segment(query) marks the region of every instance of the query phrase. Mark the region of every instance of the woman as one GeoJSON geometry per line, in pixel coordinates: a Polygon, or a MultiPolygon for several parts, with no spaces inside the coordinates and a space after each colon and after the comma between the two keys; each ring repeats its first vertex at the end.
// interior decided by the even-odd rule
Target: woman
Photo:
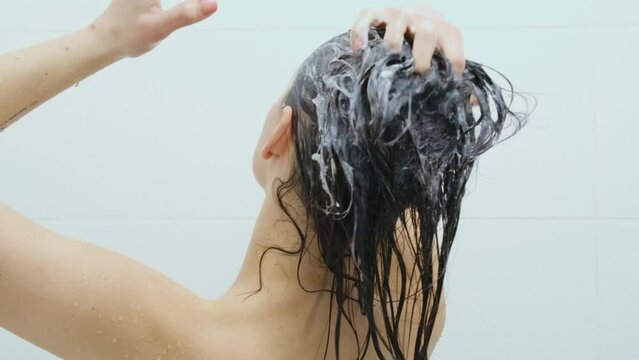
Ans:
{"type": "MultiPolygon", "coordinates": [[[[499,91],[477,65],[464,59],[460,32],[432,9],[405,7],[363,11],[348,33],[341,34],[319,47],[295,73],[288,87],[270,109],[254,154],[253,171],[266,194],[243,266],[233,286],[219,300],[204,299],[136,261],[97,246],[51,232],[5,206],[0,206],[0,326],[64,359],[375,359],[428,359],[442,330],[444,319],[443,279],[447,256],[455,233],[465,183],[476,157],[495,144],[508,111],[499,91]],[[470,102],[480,106],[483,121],[470,121],[470,102]],[[497,121],[487,121],[488,99],[495,101],[497,121]],[[441,217],[444,231],[440,250],[436,229],[441,217]]],[[[87,28],[52,41],[0,57],[0,129],[4,129],[33,109],[75,83],[122,58],[143,55],[178,28],[204,20],[218,9],[215,0],[190,0],[168,10],[161,10],[159,0],[113,0],[106,12],[87,28]]]]}

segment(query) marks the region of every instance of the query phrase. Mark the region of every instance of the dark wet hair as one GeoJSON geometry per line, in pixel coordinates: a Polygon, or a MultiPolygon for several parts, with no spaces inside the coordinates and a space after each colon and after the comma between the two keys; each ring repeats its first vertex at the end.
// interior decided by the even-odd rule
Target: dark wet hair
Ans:
{"type": "Polygon", "coordinates": [[[415,359],[428,359],[428,347],[439,306],[447,261],[457,228],[466,184],[477,157],[498,143],[512,136],[525,124],[528,113],[514,113],[503,97],[504,90],[494,83],[481,64],[468,60],[463,75],[454,72],[450,62],[436,50],[431,63],[431,69],[422,75],[416,74],[411,42],[406,39],[400,52],[392,52],[383,38],[385,29],[370,29],[368,46],[358,51],[351,50],[348,32],[338,35],[317,48],[299,68],[284,102],[293,108],[292,128],[295,158],[290,177],[280,182],[277,191],[278,203],[296,227],[300,237],[300,248],[296,251],[272,247],[290,255],[304,255],[310,228],[302,229],[290,214],[291,209],[283,199],[288,192],[294,191],[305,209],[307,222],[316,238],[322,259],[334,276],[330,292],[337,308],[335,335],[335,356],[339,360],[339,340],[342,317],[348,322],[358,339],[358,359],[363,358],[371,342],[378,357],[385,360],[384,351],[395,359],[407,359],[409,351],[415,359]],[[358,302],[360,313],[369,320],[365,343],[360,343],[345,304],[346,300],[358,302]],[[414,339],[405,344],[400,337],[400,318],[407,313],[406,303],[410,299],[413,305],[409,323],[417,324],[414,339]],[[480,114],[475,116],[469,100],[472,93],[477,97],[480,114]],[[374,317],[374,311],[381,311],[383,324],[374,317]],[[514,130],[505,135],[507,123],[514,130]],[[438,268],[433,269],[433,256],[438,262],[438,268]],[[441,240],[437,229],[442,222],[441,240]]]}

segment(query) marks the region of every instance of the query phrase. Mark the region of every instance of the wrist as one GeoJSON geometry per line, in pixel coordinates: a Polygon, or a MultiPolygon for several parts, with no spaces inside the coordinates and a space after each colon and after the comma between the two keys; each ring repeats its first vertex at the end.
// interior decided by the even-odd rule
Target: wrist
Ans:
{"type": "Polygon", "coordinates": [[[114,62],[126,57],[119,43],[119,37],[118,32],[111,28],[99,18],[88,26],[81,30],[85,35],[89,39],[96,45],[96,55],[110,62],[114,62]]]}

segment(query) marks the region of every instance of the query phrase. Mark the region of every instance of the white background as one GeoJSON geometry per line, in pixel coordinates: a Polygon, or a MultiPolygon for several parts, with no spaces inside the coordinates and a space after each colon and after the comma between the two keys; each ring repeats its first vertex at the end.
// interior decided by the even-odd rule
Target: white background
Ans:
{"type": "MultiPolygon", "coordinates": [[[[533,93],[540,102],[527,128],[482,157],[469,185],[447,279],[448,314],[446,328],[433,356],[435,360],[479,359],[502,360],[576,359],[585,360],[639,360],[639,200],[636,138],[639,133],[637,58],[639,54],[639,7],[633,0],[533,0],[439,0],[428,2],[462,30],[467,58],[494,67],[509,77],[517,89],[533,93]]],[[[219,12],[204,23],[179,32],[148,55],[138,59],[122,61],[58,96],[0,134],[0,201],[54,231],[118,251],[160,271],[206,297],[215,299],[229,287],[241,264],[264,193],[252,177],[251,158],[267,109],[283,90],[295,68],[323,41],[348,29],[362,8],[395,4],[390,1],[220,0],[219,12]]],[[[106,7],[107,0],[0,0],[0,52],[9,51],[49,39],[86,25],[106,7]]],[[[0,359],[51,359],[55,357],[4,330],[0,330],[0,359]]]]}

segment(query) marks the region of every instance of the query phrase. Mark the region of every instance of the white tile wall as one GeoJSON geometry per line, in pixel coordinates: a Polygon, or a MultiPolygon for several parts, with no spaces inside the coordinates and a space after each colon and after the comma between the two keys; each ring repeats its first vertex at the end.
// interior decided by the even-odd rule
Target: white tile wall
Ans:
{"type": "Polygon", "coordinates": [[[0,29],[4,32],[8,31],[13,32],[25,32],[37,30],[49,30],[47,31],[66,29],[76,29],[84,26],[91,21],[107,7],[108,0],[91,1],[73,0],[65,0],[60,2],[40,1],[33,2],[17,1],[4,1],[0,6],[0,29]]]}
{"type": "MultiPolygon", "coordinates": [[[[429,3],[463,31],[467,58],[496,68],[510,78],[516,89],[534,94],[539,102],[531,121],[521,133],[484,155],[470,182],[447,278],[448,322],[433,359],[548,360],[580,359],[613,360],[639,359],[636,343],[639,319],[639,176],[635,136],[639,131],[635,97],[639,78],[634,68],[639,56],[639,6],[632,0],[504,1],[433,0],[429,3]]],[[[393,1],[220,0],[220,11],[209,21],[179,32],[145,57],[120,62],[69,90],[1,133],[0,145],[0,200],[57,232],[103,245],[155,268],[202,295],[213,298],[224,292],[234,279],[241,263],[263,195],[252,176],[251,157],[266,111],[286,85],[292,72],[316,46],[338,33],[347,30],[363,7],[393,5],[393,1]]],[[[109,1],[62,0],[27,2],[0,2],[0,52],[27,46],[86,25],[109,1]]],[[[0,359],[53,359],[52,355],[0,329],[0,359]]],[[[164,1],[168,7],[180,1],[164,1]]]]}
{"type": "Polygon", "coordinates": [[[526,28],[506,31],[500,30],[470,30],[465,37],[468,58],[490,66],[505,74],[513,84],[516,90],[530,93],[537,98],[538,104],[528,124],[519,134],[497,146],[480,158],[476,172],[469,184],[465,215],[472,217],[509,218],[591,218],[594,214],[594,197],[588,195],[594,193],[594,132],[593,69],[592,28],[526,28]]]}
{"type": "Polygon", "coordinates": [[[596,89],[596,129],[598,136],[596,144],[597,152],[597,186],[598,216],[605,218],[639,218],[639,193],[638,189],[639,179],[639,172],[636,168],[638,151],[637,133],[639,135],[639,113],[636,108],[638,90],[635,82],[639,77],[634,70],[639,56],[639,27],[600,28],[595,37],[598,47],[595,58],[597,63],[595,78],[598,85],[596,89]]]}
{"type": "Polygon", "coordinates": [[[609,220],[599,222],[597,227],[598,241],[597,247],[598,257],[598,290],[597,294],[598,308],[598,316],[601,338],[601,359],[632,360],[639,358],[639,349],[636,345],[637,337],[639,333],[639,297],[637,293],[639,286],[639,275],[637,262],[639,255],[639,244],[638,240],[639,228],[639,221],[627,221],[609,220]]]}
{"type": "Polygon", "coordinates": [[[632,0],[611,0],[607,1],[594,1],[594,12],[593,20],[595,24],[599,25],[616,27],[623,26],[636,26],[639,22],[639,13],[636,8],[636,2],[632,0]]]}
{"type": "Polygon", "coordinates": [[[527,220],[507,221],[496,220],[467,220],[460,225],[450,261],[446,280],[448,313],[446,325],[433,359],[593,359],[597,359],[596,312],[596,274],[594,265],[596,261],[595,234],[594,224],[589,221],[545,221],[527,220]]]}

